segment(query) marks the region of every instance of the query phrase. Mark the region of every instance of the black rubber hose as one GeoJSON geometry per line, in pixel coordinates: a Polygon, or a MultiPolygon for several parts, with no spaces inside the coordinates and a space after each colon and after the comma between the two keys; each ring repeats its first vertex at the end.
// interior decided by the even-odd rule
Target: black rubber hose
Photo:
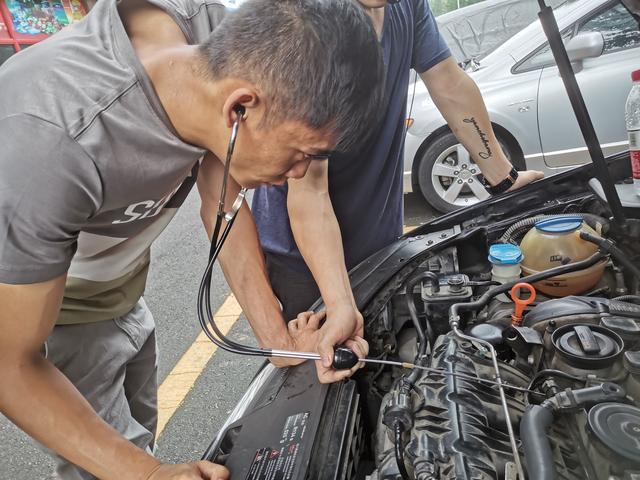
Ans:
{"type": "Polygon", "coordinates": [[[546,402],[542,404],[529,406],[523,415],[520,426],[520,437],[524,448],[525,460],[527,464],[528,476],[530,480],[556,480],[556,473],[552,450],[548,439],[547,432],[553,421],[553,411],[551,405],[546,402]]]}
{"type": "Polygon", "coordinates": [[[590,257],[581,261],[563,265],[511,281],[490,289],[477,300],[473,302],[453,304],[450,308],[449,314],[450,322],[457,322],[460,313],[467,311],[478,311],[487,305],[491,299],[500,294],[508,292],[518,283],[533,283],[556,276],[581,270],[591,267],[606,258],[604,254],[597,252],[590,257]]]}
{"type": "MultiPolygon", "coordinates": [[[[419,349],[418,356],[424,355],[426,351],[427,340],[419,320],[413,293],[415,286],[423,280],[427,279],[431,280],[434,291],[439,289],[439,281],[437,275],[432,272],[424,272],[410,279],[406,283],[406,297],[407,305],[411,318],[416,329],[420,345],[419,349]],[[436,290],[436,285],[438,286],[436,290]]],[[[429,342],[433,341],[431,330],[427,321],[427,332],[429,335],[429,342]]]]}
{"type": "Polygon", "coordinates": [[[419,346],[418,355],[425,352],[427,340],[419,320],[415,303],[413,289],[422,280],[426,278],[431,278],[432,275],[436,275],[431,272],[426,272],[407,281],[405,291],[407,306],[418,337],[419,346]]]}
{"type": "MultiPolygon", "coordinates": [[[[427,333],[426,337],[419,320],[413,292],[416,285],[426,278],[430,280],[434,291],[439,290],[439,280],[437,275],[432,272],[424,272],[408,280],[406,284],[406,298],[408,310],[418,336],[419,347],[413,363],[420,365],[426,352],[427,342],[432,345],[435,340],[433,332],[427,319],[425,323],[427,333]]],[[[420,369],[414,369],[405,380],[412,385],[416,382],[420,374],[420,369]]]]}
{"type": "Polygon", "coordinates": [[[640,304],[640,295],[624,295],[617,297],[613,298],[613,300],[637,304],[640,304]]]}
{"type": "Polygon", "coordinates": [[[404,461],[404,447],[402,439],[402,434],[403,432],[401,424],[399,422],[395,425],[394,432],[395,440],[394,444],[395,450],[395,456],[399,472],[403,480],[410,480],[404,461]]]}
{"type": "Polygon", "coordinates": [[[586,383],[586,378],[573,375],[567,373],[559,370],[551,369],[545,369],[539,371],[532,379],[527,388],[528,390],[532,390],[542,378],[547,377],[558,377],[573,381],[580,382],[583,384],[586,383]]]}
{"type": "Polygon", "coordinates": [[[630,273],[637,278],[640,279],[640,269],[626,256],[624,252],[614,245],[610,240],[595,236],[585,232],[580,232],[580,238],[596,245],[602,250],[610,254],[630,273]]]}

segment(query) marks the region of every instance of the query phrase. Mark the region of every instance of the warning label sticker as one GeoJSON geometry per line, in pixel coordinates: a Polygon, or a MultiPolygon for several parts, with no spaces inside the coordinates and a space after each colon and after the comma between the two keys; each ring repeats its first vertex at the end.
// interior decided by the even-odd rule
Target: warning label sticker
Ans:
{"type": "Polygon", "coordinates": [[[279,445],[275,446],[267,446],[257,450],[249,472],[245,480],[293,480],[293,476],[300,449],[307,425],[309,416],[309,412],[305,412],[290,416],[286,420],[283,429],[279,445]]]}

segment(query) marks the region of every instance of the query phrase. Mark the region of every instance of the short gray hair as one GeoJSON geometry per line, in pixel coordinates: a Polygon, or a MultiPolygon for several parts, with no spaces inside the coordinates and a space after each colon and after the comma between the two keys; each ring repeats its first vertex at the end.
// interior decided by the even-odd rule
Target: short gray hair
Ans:
{"type": "Polygon", "coordinates": [[[230,11],[221,23],[200,47],[200,52],[206,61],[208,72],[213,78],[237,77],[249,81],[262,89],[272,105],[267,114],[269,124],[287,119],[301,121],[313,128],[327,128],[335,137],[338,151],[350,151],[359,145],[378,122],[379,107],[382,102],[384,77],[383,58],[373,25],[361,7],[352,0],[249,0],[234,11],[230,11]]]}

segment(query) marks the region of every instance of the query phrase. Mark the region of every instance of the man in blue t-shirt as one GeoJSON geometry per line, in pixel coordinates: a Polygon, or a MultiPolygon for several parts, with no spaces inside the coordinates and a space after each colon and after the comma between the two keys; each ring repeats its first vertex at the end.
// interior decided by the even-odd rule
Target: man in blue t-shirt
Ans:
{"type": "Polygon", "coordinates": [[[455,134],[481,169],[485,178],[498,192],[524,185],[542,177],[542,172],[529,171],[516,173],[502,151],[493,132],[488,115],[477,86],[456,64],[440,34],[426,0],[358,0],[374,23],[384,54],[386,73],[386,90],[381,120],[354,118],[353,122],[370,122],[372,134],[365,150],[350,156],[332,155],[330,162],[312,162],[304,179],[290,180],[286,186],[261,187],[254,193],[253,210],[273,289],[283,306],[285,320],[294,319],[299,312],[306,310],[321,295],[326,305],[327,322],[320,333],[319,350],[328,365],[332,354],[332,346],[349,338],[363,335],[363,322],[352,296],[346,271],[376,251],[392,242],[403,233],[403,166],[404,126],[410,68],[415,69],[425,83],[433,100],[455,134]]]}

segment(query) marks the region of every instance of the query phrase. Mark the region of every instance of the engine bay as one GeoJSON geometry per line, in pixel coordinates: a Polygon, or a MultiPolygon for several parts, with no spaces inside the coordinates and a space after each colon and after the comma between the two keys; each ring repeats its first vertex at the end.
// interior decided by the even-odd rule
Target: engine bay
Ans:
{"type": "Polygon", "coordinates": [[[611,224],[595,203],[575,202],[558,213],[546,213],[512,218],[493,228],[462,228],[462,234],[410,262],[372,300],[364,313],[371,357],[417,364],[430,370],[367,366],[357,379],[364,402],[364,427],[372,433],[373,470],[363,477],[369,480],[494,479],[640,479],[640,284],[636,264],[637,236],[624,233],[611,224]],[[515,303],[527,304],[520,315],[514,315],[515,303]],[[535,291],[535,300],[526,290],[535,291]]]}
{"type": "MultiPolygon", "coordinates": [[[[397,365],[368,363],[347,381],[326,385],[319,384],[312,362],[281,370],[266,362],[202,458],[227,465],[234,479],[255,480],[552,480],[640,480],[640,221],[635,210],[627,210],[628,218],[622,223],[613,219],[607,202],[588,185],[594,173],[590,165],[540,181],[524,190],[435,219],[367,259],[350,272],[351,284],[365,323],[365,335],[370,347],[368,358],[401,363],[397,365]]],[[[628,176],[628,156],[612,157],[609,167],[619,179],[628,176]]]]}

